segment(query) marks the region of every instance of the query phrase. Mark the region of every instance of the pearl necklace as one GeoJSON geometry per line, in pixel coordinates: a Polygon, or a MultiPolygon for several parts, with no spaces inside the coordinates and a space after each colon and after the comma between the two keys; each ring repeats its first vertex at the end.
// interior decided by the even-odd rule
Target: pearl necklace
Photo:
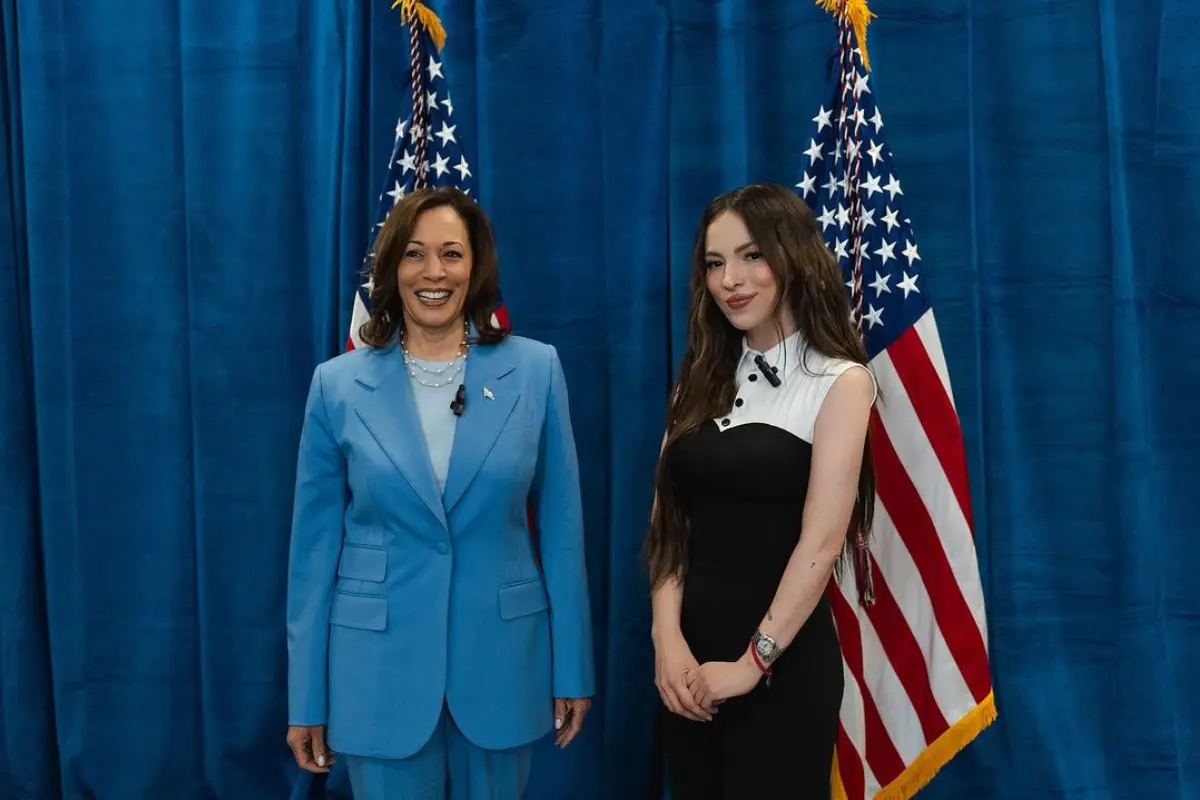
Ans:
{"type": "Polygon", "coordinates": [[[464,336],[457,354],[453,360],[436,369],[428,367],[421,363],[410,353],[402,336],[400,341],[404,362],[411,378],[421,386],[429,388],[442,388],[456,381],[464,369],[469,349],[468,333],[464,329],[464,336]],[[441,376],[453,366],[454,370],[442,380],[427,381],[419,377],[416,370],[419,370],[427,375],[441,376]]]}

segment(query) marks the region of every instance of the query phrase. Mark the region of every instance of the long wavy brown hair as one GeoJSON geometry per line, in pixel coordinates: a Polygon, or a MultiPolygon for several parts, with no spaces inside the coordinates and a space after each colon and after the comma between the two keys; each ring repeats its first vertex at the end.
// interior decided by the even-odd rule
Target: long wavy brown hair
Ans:
{"type": "Polygon", "coordinates": [[[452,207],[463,221],[468,233],[471,258],[471,270],[463,310],[468,320],[474,324],[476,344],[493,344],[502,340],[509,332],[493,322],[493,313],[498,305],[500,295],[497,251],[491,225],[485,213],[477,203],[456,187],[418,189],[399,200],[389,213],[375,242],[371,261],[366,270],[372,284],[370,296],[372,312],[370,317],[359,329],[360,340],[371,347],[382,348],[392,344],[404,328],[403,307],[398,284],[398,269],[419,218],[424,212],[445,206],[452,207]]]}
{"type": "MultiPolygon", "coordinates": [[[[700,220],[691,254],[690,305],[687,348],[681,362],[678,380],[669,400],[666,437],[655,475],[656,497],[642,554],[654,588],[670,577],[685,578],[688,562],[689,522],[680,504],[668,465],[670,450],[677,441],[707,421],[728,413],[736,397],[735,371],[742,352],[743,334],[729,322],[707,289],[706,235],[711,222],[724,213],[738,214],[769,265],[779,287],[777,319],[785,306],[804,338],[805,346],[825,355],[867,365],[866,348],[851,318],[851,309],[839,265],[822,240],[820,227],[811,210],[791,189],[774,184],[752,184],[713,199],[700,220]]],[[[855,535],[869,535],[873,514],[875,481],[868,440],[858,481],[858,492],[839,569],[849,562],[855,535]]]]}

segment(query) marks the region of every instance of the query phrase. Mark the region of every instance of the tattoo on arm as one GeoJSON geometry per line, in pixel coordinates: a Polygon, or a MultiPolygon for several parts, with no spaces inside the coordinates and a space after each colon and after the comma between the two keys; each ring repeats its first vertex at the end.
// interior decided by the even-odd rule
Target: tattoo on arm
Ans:
{"type": "Polygon", "coordinates": [[[811,562],[810,563],[810,568],[815,568],[817,562],[813,561],[811,562]]]}
{"type": "Polygon", "coordinates": [[[769,621],[773,621],[773,617],[772,613],[770,609],[768,609],[768,611],[766,615],[766,620],[769,621]]]}

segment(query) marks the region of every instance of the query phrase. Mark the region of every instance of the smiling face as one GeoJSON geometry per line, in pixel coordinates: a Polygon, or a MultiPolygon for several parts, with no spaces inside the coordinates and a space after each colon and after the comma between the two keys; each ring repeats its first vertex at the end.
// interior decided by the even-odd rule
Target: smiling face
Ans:
{"type": "Polygon", "coordinates": [[[771,266],[766,262],[758,245],[752,238],[742,218],[734,212],[726,211],[717,216],[708,227],[705,240],[706,288],[730,323],[745,334],[753,347],[756,341],[773,338],[778,327],[776,317],[779,295],[779,285],[771,266]]]}
{"type": "Polygon", "coordinates": [[[403,306],[406,325],[416,325],[430,332],[441,331],[464,324],[464,310],[471,276],[472,256],[467,226],[453,207],[440,206],[423,212],[418,216],[397,268],[398,289],[403,306]]]}

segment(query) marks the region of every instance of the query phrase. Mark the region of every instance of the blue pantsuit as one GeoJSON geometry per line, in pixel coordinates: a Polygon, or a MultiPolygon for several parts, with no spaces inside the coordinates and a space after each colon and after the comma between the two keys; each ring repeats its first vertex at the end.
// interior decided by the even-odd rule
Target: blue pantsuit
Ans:
{"type": "Polygon", "coordinates": [[[515,800],[521,797],[529,779],[533,747],[529,745],[503,750],[490,750],[477,747],[464,736],[448,713],[444,712],[432,737],[419,752],[404,760],[345,757],[355,800],[397,799],[426,800],[473,800],[480,799],[515,800]]]}
{"type": "Polygon", "coordinates": [[[591,697],[595,687],[578,468],[563,373],[554,347],[513,336],[498,344],[471,348],[465,374],[466,410],[452,421],[453,439],[443,477],[431,461],[415,393],[398,347],[354,350],[323,363],[313,372],[300,446],[288,583],[289,724],[326,726],[329,745],[348,763],[367,799],[417,796],[376,791],[371,787],[420,783],[440,758],[456,798],[518,798],[502,787],[478,793],[490,780],[515,786],[528,776],[528,745],[553,729],[553,698],[591,697]],[[537,558],[528,523],[527,504],[531,504],[537,531],[537,558]]]}

